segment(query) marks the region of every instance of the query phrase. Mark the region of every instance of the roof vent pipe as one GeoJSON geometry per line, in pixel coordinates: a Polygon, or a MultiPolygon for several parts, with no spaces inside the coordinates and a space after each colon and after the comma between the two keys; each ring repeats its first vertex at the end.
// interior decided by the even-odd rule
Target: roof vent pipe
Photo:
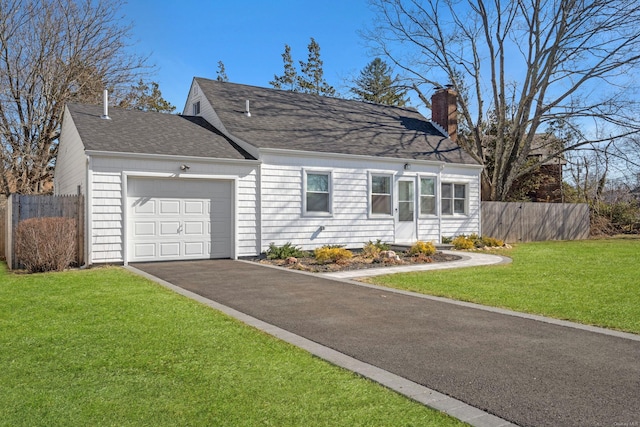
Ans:
{"type": "Polygon", "coordinates": [[[251,117],[250,108],[250,101],[248,100],[246,100],[245,109],[245,113],[247,117],[251,117]]]}
{"type": "Polygon", "coordinates": [[[108,114],[108,91],[105,89],[103,92],[103,114],[100,118],[110,120],[110,118],[108,114]]]}

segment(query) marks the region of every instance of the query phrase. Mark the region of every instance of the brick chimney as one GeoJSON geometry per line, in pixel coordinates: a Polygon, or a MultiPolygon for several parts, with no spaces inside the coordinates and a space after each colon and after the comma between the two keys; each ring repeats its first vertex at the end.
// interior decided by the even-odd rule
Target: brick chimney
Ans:
{"type": "Polygon", "coordinates": [[[432,108],[432,121],[441,127],[445,131],[448,133],[450,139],[457,142],[457,93],[448,85],[447,87],[437,89],[431,98],[432,108]]]}

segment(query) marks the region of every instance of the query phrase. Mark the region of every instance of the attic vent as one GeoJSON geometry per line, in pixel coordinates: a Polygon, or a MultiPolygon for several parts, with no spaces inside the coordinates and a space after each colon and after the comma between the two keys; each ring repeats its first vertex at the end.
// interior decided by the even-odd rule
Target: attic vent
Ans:
{"type": "Polygon", "coordinates": [[[247,117],[251,117],[250,108],[250,101],[248,100],[246,100],[245,109],[245,114],[247,117]]]}
{"type": "Polygon", "coordinates": [[[105,89],[103,92],[103,115],[100,117],[103,119],[110,120],[110,118],[108,114],[108,91],[105,89]]]}

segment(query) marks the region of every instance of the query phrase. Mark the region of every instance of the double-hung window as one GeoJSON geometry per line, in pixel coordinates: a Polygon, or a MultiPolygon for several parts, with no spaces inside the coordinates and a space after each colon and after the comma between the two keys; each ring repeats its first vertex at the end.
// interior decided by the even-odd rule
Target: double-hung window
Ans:
{"type": "Polygon", "coordinates": [[[423,215],[436,215],[436,177],[424,177],[420,179],[420,213],[423,215]]]}
{"type": "Polygon", "coordinates": [[[194,115],[195,116],[200,114],[200,101],[199,101],[192,103],[192,115],[194,115]]]}
{"type": "Polygon", "coordinates": [[[304,201],[305,213],[313,215],[314,214],[326,215],[331,214],[331,174],[327,172],[306,171],[305,174],[305,190],[304,201]]]}
{"type": "Polygon", "coordinates": [[[441,188],[441,210],[443,215],[466,214],[467,198],[467,190],[465,184],[442,183],[441,188]]]}
{"type": "Polygon", "coordinates": [[[370,187],[371,191],[370,198],[370,207],[372,215],[392,215],[391,175],[379,175],[371,174],[371,183],[370,187]]]}

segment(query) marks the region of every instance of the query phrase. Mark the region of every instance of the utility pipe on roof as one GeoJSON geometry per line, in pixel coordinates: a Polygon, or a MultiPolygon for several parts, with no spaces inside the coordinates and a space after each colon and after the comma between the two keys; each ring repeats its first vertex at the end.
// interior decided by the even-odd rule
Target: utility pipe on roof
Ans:
{"type": "Polygon", "coordinates": [[[103,92],[103,114],[101,118],[109,120],[110,118],[108,114],[108,90],[105,89],[103,92]]]}

